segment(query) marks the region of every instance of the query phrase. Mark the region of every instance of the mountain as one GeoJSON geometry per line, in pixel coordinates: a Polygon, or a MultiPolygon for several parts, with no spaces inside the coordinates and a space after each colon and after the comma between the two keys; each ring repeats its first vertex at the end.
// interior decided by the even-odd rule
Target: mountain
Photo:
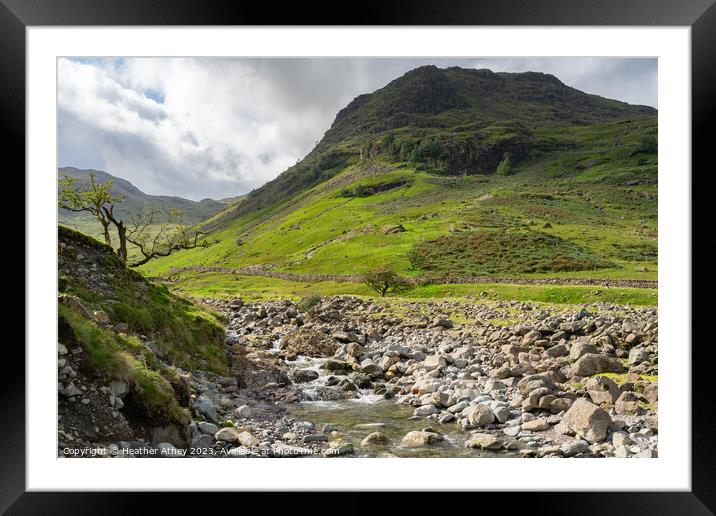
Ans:
{"type": "MultiPolygon", "coordinates": [[[[127,180],[117,177],[103,171],[76,168],[72,167],[60,167],[58,171],[58,177],[68,176],[80,180],[80,184],[85,185],[89,183],[89,178],[91,173],[95,174],[97,182],[102,183],[112,181],[111,192],[122,197],[122,202],[116,206],[116,213],[123,217],[130,213],[135,213],[146,207],[160,205],[181,210],[186,223],[193,224],[201,221],[226,208],[227,202],[210,199],[204,199],[200,201],[193,201],[179,197],[150,195],[143,192],[127,180]]],[[[82,213],[70,212],[66,210],[59,210],[59,216],[60,222],[76,222],[80,219],[87,219],[92,217],[82,213]]]]}
{"type": "Polygon", "coordinates": [[[356,275],[385,265],[406,276],[446,277],[445,282],[480,276],[512,276],[654,280],[657,273],[657,203],[658,199],[657,110],[579,92],[551,75],[539,73],[495,73],[491,71],[428,66],[414,69],[373,93],[360,95],[340,111],[320,142],[303,160],[202,224],[217,243],[209,248],[183,251],[149,264],[142,270],[154,276],[190,266],[249,268],[274,274],[253,286],[264,291],[279,287],[275,275],[292,285],[292,292],[323,279],[328,281],[335,275],[356,275]]]}
{"type": "Polygon", "coordinates": [[[441,69],[434,66],[424,66],[408,72],[376,92],[359,96],[338,113],[333,124],[315,148],[300,162],[244,198],[231,213],[238,215],[268,207],[333,176],[348,164],[389,151],[395,158],[406,159],[416,151],[431,153],[427,143],[435,142],[435,168],[449,175],[492,173],[508,150],[517,159],[523,159],[528,152],[566,149],[573,143],[556,141],[549,134],[549,127],[580,126],[620,120],[656,118],[656,109],[646,106],[637,106],[585,93],[565,85],[553,75],[535,72],[504,73],[455,67],[441,69]]]}

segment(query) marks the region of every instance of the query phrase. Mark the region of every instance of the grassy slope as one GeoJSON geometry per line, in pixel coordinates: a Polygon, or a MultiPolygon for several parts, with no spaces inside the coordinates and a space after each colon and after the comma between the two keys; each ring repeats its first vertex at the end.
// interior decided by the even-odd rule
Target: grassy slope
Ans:
{"type": "MultiPolygon", "coordinates": [[[[218,243],[210,248],[184,251],[146,265],[141,271],[152,276],[168,275],[176,268],[191,266],[245,267],[256,266],[294,273],[355,274],[387,265],[404,275],[484,275],[653,280],[657,278],[657,155],[654,143],[658,127],[654,110],[590,96],[564,86],[553,77],[536,74],[506,74],[425,67],[409,73],[374,94],[359,97],[340,113],[322,141],[304,160],[206,223],[218,243]],[[506,150],[515,156],[510,175],[495,175],[497,162],[506,150]],[[387,234],[382,229],[400,223],[407,231],[387,234]],[[416,152],[437,145],[437,155],[416,152]],[[414,260],[416,251],[423,252],[430,260],[414,260]]],[[[271,281],[254,279],[248,283],[267,286],[271,281]]],[[[463,286],[472,293],[482,290],[481,286],[463,286]]],[[[338,293],[348,287],[332,286],[338,293]]]]}
{"type": "MultiPolygon", "coordinates": [[[[571,140],[580,142],[581,149],[570,153],[558,152],[537,156],[516,166],[512,176],[444,176],[416,170],[412,163],[390,163],[386,165],[399,168],[380,175],[351,181],[349,187],[403,180],[407,183],[398,188],[365,197],[348,197],[340,193],[347,185],[330,190],[321,185],[310,190],[293,209],[270,211],[255,225],[254,215],[241,216],[213,235],[220,243],[209,248],[180,252],[147,265],[143,271],[151,275],[166,274],[171,268],[192,265],[240,267],[259,264],[270,264],[279,270],[312,273],[357,273],[382,265],[390,266],[407,275],[419,272],[411,270],[407,254],[414,244],[448,235],[501,229],[540,232],[567,240],[614,266],[592,270],[568,271],[549,271],[524,275],[634,279],[656,279],[658,268],[656,255],[657,211],[656,161],[654,155],[631,155],[638,144],[639,134],[654,130],[654,120],[633,121],[627,131],[622,123],[602,124],[598,126],[571,128],[571,140]],[[407,232],[383,235],[381,226],[402,223],[407,232]],[[646,184],[627,186],[623,183],[636,179],[646,184]],[[612,150],[622,134],[617,151],[612,150]],[[552,228],[541,227],[548,222],[552,228]]],[[[379,158],[349,166],[336,178],[360,176],[360,170],[369,170],[385,158],[379,158]]]]}

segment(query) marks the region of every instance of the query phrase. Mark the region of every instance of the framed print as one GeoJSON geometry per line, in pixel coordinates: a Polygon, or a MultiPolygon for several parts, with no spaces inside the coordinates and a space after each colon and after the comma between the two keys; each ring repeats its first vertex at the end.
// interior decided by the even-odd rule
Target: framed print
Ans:
{"type": "Polygon", "coordinates": [[[692,216],[692,193],[693,169],[710,157],[705,129],[713,118],[715,9],[712,2],[504,2],[499,8],[484,2],[385,2],[360,11],[349,27],[330,15],[244,4],[230,9],[217,3],[111,3],[3,1],[3,134],[26,177],[26,351],[5,365],[3,403],[12,414],[3,466],[3,508],[17,514],[107,508],[126,513],[138,501],[111,491],[530,491],[513,501],[531,508],[535,500],[566,513],[709,513],[714,508],[708,339],[694,332],[707,304],[692,302],[693,258],[698,226],[710,218],[692,216]],[[88,497],[64,491],[103,491],[88,497]]]}

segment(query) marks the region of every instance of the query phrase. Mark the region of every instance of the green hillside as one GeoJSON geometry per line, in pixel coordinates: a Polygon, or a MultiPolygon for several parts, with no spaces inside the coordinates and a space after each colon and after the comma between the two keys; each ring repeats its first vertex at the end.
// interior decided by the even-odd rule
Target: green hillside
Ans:
{"type": "Polygon", "coordinates": [[[386,265],[407,276],[436,277],[513,276],[654,280],[657,276],[657,111],[587,94],[566,86],[553,76],[534,73],[513,74],[455,68],[422,67],[406,74],[375,93],[360,96],[339,112],[331,129],[304,160],[203,224],[219,242],[209,248],[184,251],[146,265],[143,270],[148,275],[166,275],[178,268],[194,266],[243,268],[256,265],[265,270],[305,274],[357,274],[386,265]]]}

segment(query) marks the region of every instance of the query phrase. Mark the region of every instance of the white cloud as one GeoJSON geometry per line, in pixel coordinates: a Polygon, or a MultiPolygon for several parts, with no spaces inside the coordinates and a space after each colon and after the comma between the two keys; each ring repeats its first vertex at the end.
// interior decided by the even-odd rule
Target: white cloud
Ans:
{"type": "Polygon", "coordinates": [[[461,65],[504,71],[536,70],[551,73],[578,89],[634,103],[656,105],[656,60],[590,59],[255,59],[134,58],[128,59],[60,59],[58,65],[59,153],[60,165],[100,169],[129,180],[147,193],[175,195],[196,199],[234,196],[264,184],[308,153],[332,123],[336,113],[358,94],[374,91],[412,68],[429,62],[441,66],[461,65]]]}

